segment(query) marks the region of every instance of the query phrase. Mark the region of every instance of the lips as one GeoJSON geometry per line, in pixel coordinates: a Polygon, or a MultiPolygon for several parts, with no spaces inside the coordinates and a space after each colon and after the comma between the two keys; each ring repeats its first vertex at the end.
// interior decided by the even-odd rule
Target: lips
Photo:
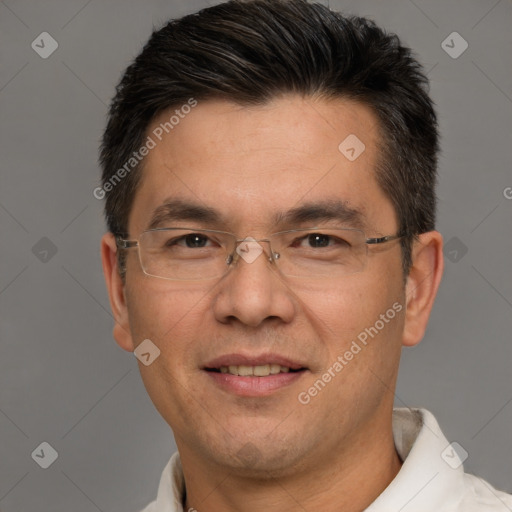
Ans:
{"type": "Polygon", "coordinates": [[[230,394],[248,398],[267,397],[291,385],[299,380],[307,373],[308,369],[302,362],[278,355],[266,353],[261,355],[253,356],[238,354],[230,354],[219,357],[209,362],[202,368],[214,386],[230,394]]]}

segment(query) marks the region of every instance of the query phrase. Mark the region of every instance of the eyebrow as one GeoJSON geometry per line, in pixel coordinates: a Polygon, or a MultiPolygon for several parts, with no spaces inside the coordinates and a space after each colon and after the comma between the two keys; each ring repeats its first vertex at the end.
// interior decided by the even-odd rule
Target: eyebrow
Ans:
{"type": "Polygon", "coordinates": [[[274,223],[278,225],[284,224],[287,225],[302,225],[308,223],[315,223],[323,221],[337,221],[347,227],[362,228],[366,227],[365,217],[362,210],[349,205],[348,202],[336,199],[330,199],[317,202],[307,203],[284,212],[278,212],[274,218],[274,223]]]}
{"type": "Polygon", "coordinates": [[[167,199],[164,203],[156,208],[153,213],[147,229],[154,229],[160,227],[167,222],[178,221],[191,221],[208,225],[220,224],[223,219],[221,214],[212,208],[179,199],[167,199]]]}
{"type": "MultiPolygon", "coordinates": [[[[286,211],[279,211],[274,214],[271,221],[272,225],[279,226],[297,226],[324,221],[338,221],[344,226],[362,229],[366,227],[365,217],[362,210],[349,205],[346,201],[335,199],[329,199],[304,204],[286,211]]],[[[154,210],[147,229],[155,229],[171,222],[189,221],[211,227],[228,224],[226,217],[212,207],[180,199],[169,198],[154,210]]]]}

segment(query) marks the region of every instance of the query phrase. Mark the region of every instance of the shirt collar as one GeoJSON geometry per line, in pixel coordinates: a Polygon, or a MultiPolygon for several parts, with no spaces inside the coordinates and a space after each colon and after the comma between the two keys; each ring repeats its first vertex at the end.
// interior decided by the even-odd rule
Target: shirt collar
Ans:
{"type": "Polygon", "coordinates": [[[152,510],[158,511],[179,512],[184,512],[183,506],[185,495],[185,484],[182,466],[178,451],[170,459],[163,471],[160,481],[158,490],[157,499],[152,510]]]}
{"type": "MultiPolygon", "coordinates": [[[[364,512],[429,512],[455,509],[457,504],[461,501],[464,490],[464,471],[458,455],[454,449],[450,447],[435,418],[430,412],[424,409],[394,408],[393,413],[393,434],[396,449],[403,463],[399,472],[390,484],[372,504],[364,512]]],[[[174,453],[164,470],[160,481],[156,503],[153,511],[184,512],[183,503],[185,495],[185,483],[179,453],[174,453]]]]}
{"type": "Polygon", "coordinates": [[[364,512],[387,512],[391,510],[403,512],[424,512],[454,510],[464,495],[464,472],[461,460],[455,449],[450,446],[433,415],[425,409],[396,408],[393,412],[393,433],[396,449],[403,462],[401,469],[394,479],[375,501],[364,512]]]}

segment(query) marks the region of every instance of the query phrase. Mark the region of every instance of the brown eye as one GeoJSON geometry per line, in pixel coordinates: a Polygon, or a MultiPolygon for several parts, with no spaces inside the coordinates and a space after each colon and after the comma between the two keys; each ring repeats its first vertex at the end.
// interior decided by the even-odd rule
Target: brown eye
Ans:
{"type": "Polygon", "coordinates": [[[330,240],[331,242],[331,237],[328,235],[317,233],[313,233],[315,234],[311,234],[307,237],[309,245],[312,247],[316,248],[325,247],[329,246],[330,240]]]}
{"type": "Polygon", "coordinates": [[[193,233],[195,234],[190,234],[185,236],[184,239],[187,247],[192,248],[201,248],[205,246],[208,241],[207,237],[203,235],[193,233]]]}
{"type": "Polygon", "coordinates": [[[172,238],[166,241],[165,246],[170,247],[178,246],[186,248],[203,248],[207,245],[210,240],[207,236],[200,233],[191,233],[178,237],[172,238]]]}

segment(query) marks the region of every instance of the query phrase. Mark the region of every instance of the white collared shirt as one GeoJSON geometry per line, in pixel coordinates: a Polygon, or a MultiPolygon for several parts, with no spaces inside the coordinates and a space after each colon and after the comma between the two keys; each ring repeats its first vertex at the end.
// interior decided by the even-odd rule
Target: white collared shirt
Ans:
{"type": "MultiPolygon", "coordinates": [[[[393,433],[396,449],[403,463],[399,472],[389,485],[364,512],[512,512],[512,495],[496,490],[486,481],[464,472],[461,460],[464,454],[461,448],[453,443],[449,444],[432,414],[424,409],[395,408],[393,412],[393,433]]],[[[160,481],[157,499],[140,512],[184,512],[183,505],[185,483],[179,455],[175,453],[164,469],[160,481]]]]}

